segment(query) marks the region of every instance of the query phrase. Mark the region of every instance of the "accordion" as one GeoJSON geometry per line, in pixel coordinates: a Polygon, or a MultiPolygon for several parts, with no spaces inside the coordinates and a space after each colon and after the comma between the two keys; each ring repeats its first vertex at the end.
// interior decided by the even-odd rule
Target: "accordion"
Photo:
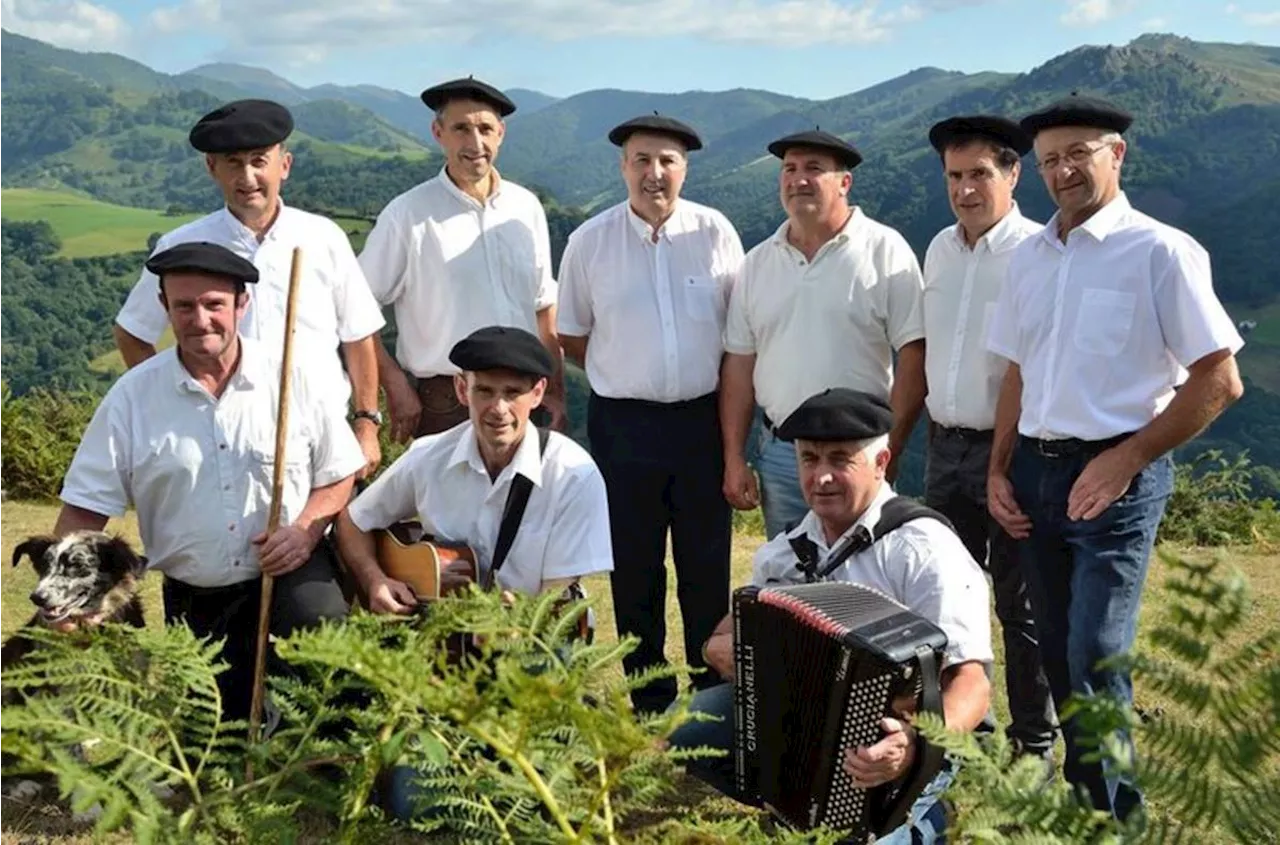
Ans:
{"type": "Polygon", "coordinates": [[[848,582],[821,582],[810,584],[740,588],[733,594],[735,680],[734,757],[737,791],[745,799],[761,805],[787,825],[804,831],[821,826],[850,833],[857,841],[881,836],[904,823],[911,805],[944,764],[942,749],[920,745],[911,771],[898,781],[870,789],[857,788],[841,766],[846,748],[872,745],[883,737],[880,720],[893,714],[893,702],[910,696],[919,710],[941,713],[939,667],[947,639],[942,630],[879,592],[848,582]]]}

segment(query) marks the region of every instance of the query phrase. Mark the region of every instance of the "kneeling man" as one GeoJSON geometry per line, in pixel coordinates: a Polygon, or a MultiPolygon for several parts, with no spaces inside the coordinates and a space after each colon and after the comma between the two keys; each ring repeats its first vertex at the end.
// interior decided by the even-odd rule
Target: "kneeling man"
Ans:
{"type": "MultiPolygon", "coordinates": [[[[893,420],[889,404],[870,394],[837,387],[807,399],[777,430],[778,438],[795,442],[802,492],[810,510],[796,527],[773,538],[756,552],[753,563],[754,585],[805,583],[790,541],[806,536],[817,546],[819,566],[854,532],[870,531],[880,519],[883,506],[896,495],[884,477],[891,456],[887,441],[893,420]]],[[[938,625],[948,637],[941,680],[943,709],[947,725],[955,731],[971,731],[987,718],[990,690],[985,667],[992,659],[987,585],[983,574],[956,534],[946,524],[926,516],[908,521],[835,568],[828,578],[868,586],[889,596],[938,625]]],[[[733,745],[733,631],[731,614],[723,619],[704,647],[706,662],[728,682],[699,692],[693,699],[692,709],[722,717],[719,722],[690,722],[673,733],[670,744],[679,748],[713,747],[729,751],[733,745]]],[[[843,768],[858,788],[873,788],[909,773],[917,751],[913,727],[888,717],[882,721],[883,738],[872,746],[844,749],[843,768]]],[[[943,826],[939,794],[951,777],[945,768],[911,809],[912,823],[892,832],[880,842],[931,842],[943,826]]],[[[727,794],[735,797],[732,755],[690,762],[691,771],[727,794]]]]}
{"type": "Polygon", "coordinates": [[[101,530],[109,520],[135,507],[149,568],[163,573],[165,623],[183,622],[199,636],[224,640],[221,657],[229,666],[218,678],[226,719],[246,719],[250,712],[262,573],[275,576],[270,632],[280,636],[348,613],[326,528],[350,496],[355,473],[364,467],[364,455],[338,404],[324,399],[323,390],[300,365],[293,367],[279,527],[266,532],[272,497],[280,375],[279,353],[237,333],[250,299],[245,286],[260,279],[254,265],[221,245],[190,241],[152,255],[145,267],[158,278],[160,300],[175,337],[175,346],[152,356],[122,375],[103,398],[84,434],[66,476],[61,494],[64,504],[53,533],[59,536],[78,530],[101,530]]]}

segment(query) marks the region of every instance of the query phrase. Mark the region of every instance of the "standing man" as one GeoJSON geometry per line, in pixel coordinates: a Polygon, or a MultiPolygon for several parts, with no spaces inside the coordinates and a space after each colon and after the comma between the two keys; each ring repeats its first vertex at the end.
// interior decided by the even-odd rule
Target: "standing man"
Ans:
{"type": "Polygon", "coordinates": [[[259,269],[224,246],[187,241],[153,255],[145,264],[159,285],[159,296],[177,343],[121,375],[100,403],[71,462],[61,495],[64,504],[53,532],[59,537],[78,530],[101,530],[109,520],[135,507],[149,569],[163,573],[165,624],[185,623],[197,636],[223,640],[221,658],[230,665],[218,678],[226,719],[247,719],[251,702],[262,573],[275,576],[271,629],[278,637],[348,613],[326,530],[350,497],[355,475],[365,462],[358,444],[337,405],[317,395],[330,386],[307,362],[292,373],[280,523],[269,535],[266,530],[272,497],[280,378],[279,352],[237,333],[250,303],[245,285],[259,282],[259,269]]]}
{"type": "MultiPolygon", "coordinates": [[[[262,340],[269,349],[282,349],[293,248],[302,248],[294,355],[323,370],[316,382],[327,386],[320,398],[334,402],[344,414],[353,395],[352,426],[366,459],[360,477],[375,470],[381,459],[377,430],[382,421],[378,410],[377,333],[386,324],[343,230],[329,219],[284,205],[279,192],[290,174],[292,158],[284,143],[293,130],[293,118],[285,107],[267,100],[242,100],[226,104],[202,117],[188,134],[192,147],[205,154],[206,168],[224,196],[225,208],[166,233],[156,244],[155,255],[179,243],[204,241],[222,245],[254,264],[261,274],[240,327],[246,337],[262,340]]],[[[127,367],[133,367],[156,354],[156,346],[168,324],[156,275],[145,268],[118,315],[112,333],[127,367]]]]}
{"type": "MultiPolygon", "coordinates": [[[[990,513],[1019,541],[1018,553],[1033,607],[1043,663],[1059,710],[1072,693],[1110,693],[1130,703],[1133,690],[1128,672],[1098,668],[1098,661],[1130,650],[1135,634],[1142,589],[1159,522],[1174,482],[1171,450],[1198,434],[1244,392],[1234,355],[1244,344],[1213,291],[1209,256],[1190,236],[1133,209],[1119,185],[1131,116],[1111,103],[1074,94],[1022,119],[1021,127],[1032,136],[1039,170],[1058,210],[1041,233],[1025,240],[1015,251],[991,327],[987,348],[1010,361],[1001,389],[988,481],[990,513]]],[[[1087,791],[1095,807],[1123,820],[1142,803],[1141,793],[1094,762],[1085,762],[1076,724],[1063,722],[1066,779],[1087,791]]]]}
{"type": "Polygon", "coordinates": [[[1005,646],[1006,682],[1011,718],[1008,734],[1020,751],[1051,760],[1056,718],[1040,658],[1033,619],[1012,539],[987,511],[986,482],[998,394],[1008,362],[986,351],[986,333],[1015,247],[1044,227],[1022,216],[1012,195],[1020,177],[1020,160],[1031,148],[1031,140],[1015,122],[993,115],[951,117],[932,126],[929,141],[941,157],[948,198],[958,223],[939,231],[927,249],[924,265],[925,360],[928,389],[926,401],[930,419],[925,492],[925,503],[948,517],[971,555],[990,575],[1005,646]]]}
{"type": "Polygon", "coordinates": [[[771,142],[767,149],[781,160],[780,199],[788,217],[774,235],[747,253],[739,283],[732,290],[727,323],[720,404],[725,460],[724,495],[736,509],[762,507],[769,539],[808,512],[801,492],[794,448],[778,439],[774,428],[808,397],[828,388],[845,387],[871,393],[891,402],[895,421],[890,437],[889,481],[896,477],[896,463],[924,404],[925,384],[921,270],[915,256],[902,234],[869,218],[858,206],[850,207],[847,198],[853,183],[852,171],[863,159],[856,149],[839,137],[814,129],[771,142]],[[756,401],[764,411],[764,437],[758,464],[760,487],[743,455],[756,401]],[[892,355],[899,354],[895,373],[892,355]]]}
{"type": "Polygon", "coordinates": [[[397,331],[395,359],[379,344],[379,373],[392,419],[392,437],[398,441],[450,429],[468,418],[467,409],[457,398],[453,377],[459,370],[447,357],[453,345],[474,330],[491,324],[522,328],[539,335],[556,362],[544,402],[554,428],[564,428],[563,378],[560,347],[555,328],[556,284],[552,276],[550,242],[545,211],[533,192],[500,177],[494,164],[505,133],[504,118],[515,111],[515,105],[498,89],[470,77],[446,82],[421,92],[421,100],[436,113],[431,132],[444,153],[445,163],[438,175],[393,199],[380,214],[359,258],[376,299],[383,305],[393,305],[397,331]]]}
{"type": "MultiPolygon", "coordinates": [[[[591,389],[587,422],[591,451],[607,482],[615,566],[611,580],[618,635],[637,635],[641,644],[623,660],[628,674],[665,664],[666,546],[670,529],[688,666],[703,668],[701,646],[728,608],[732,511],[721,493],[724,469],[717,396],[726,307],[744,255],[739,236],[722,213],[679,197],[687,172],[687,154],[703,147],[697,132],[675,119],[651,114],[615,126],[607,137],[622,150],[620,168],[629,198],[585,222],[569,238],[560,269],[561,303],[557,326],[567,357],[585,367],[591,389]]],[[[676,697],[675,679],[667,677],[632,692],[637,711],[662,712],[676,697]]],[[[716,681],[709,672],[692,678],[698,689],[716,681]]]]}

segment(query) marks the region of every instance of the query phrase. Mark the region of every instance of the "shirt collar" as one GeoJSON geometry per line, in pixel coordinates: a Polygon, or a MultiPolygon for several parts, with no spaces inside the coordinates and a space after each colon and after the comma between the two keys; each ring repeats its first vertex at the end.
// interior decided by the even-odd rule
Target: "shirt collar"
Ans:
{"type": "Polygon", "coordinates": [[[824,555],[841,544],[845,539],[861,528],[870,531],[879,520],[884,504],[896,495],[891,484],[882,480],[880,488],[868,506],[856,521],[833,543],[828,545],[820,522],[813,510],[809,510],[799,524],[787,534],[788,539],[796,538],[806,535],[815,542],[824,555]]]}
{"type": "MultiPolygon", "coordinates": [[[[657,230],[658,238],[669,240],[674,236],[680,234],[683,230],[682,222],[684,205],[682,200],[678,199],[672,213],[657,230]]],[[[639,238],[648,243],[653,243],[654,228],[635,212],[628,201],[624,200],[624,205],[629,225],[639,238]]]]}
{"type": "Polygon", "coordinates": [[[461,202],[475,208],[486,206],[492,206],[500,197],[503,183],[497,168],[491,168],[495,181],[494,189],[484,203],[461,190],[447,173],[447,166],[442,166],[437,178],[451,195],[461,202]]]}
{"type": "MultiPolygon", "coordinates": [[[[493,482],[495,487],[510,479],[517,473],[526,477],[536,486],[542,486],[542,464],[539,453],[539,439],[536,427],[531,423],[527,423],[525,434],[511,461],[493,482]]],[[[472,423],[468,421],[462,436],[454,448],[447,465],[450,469],[465,463],[470,469],[487,477],[488,473],[478,447],[478,439],[472,423]]]]}
{"type": "MultiPolygon", "coordinates": [[[[819,251],[824,251],[833,245],[847,243],[856,232],[865,216],[859,206],[854,206],[848,220],[828,242],[821,247],[819,251]]],[[[771,238],[778,246],[793,248],[787,239],[790,223],[789,219],[783,221],[771,238]]]]}
{"type": "MultiPolygon", "coordinates": [[[[1024,219],[1015,200],[1010,211],[978,239],[973,248],[975,252],[985,244],[988,252],[997,253],[1016,246],[1020,239],[1016,237],[1024,219]]],[[[961,250],[968,251],[969,247],[966,242],[961,224],[957,222],[952,228],[952,237],[954,242],[961,250]]]]}
{"type": "MultiPolygon", "coordinates": [[[[257,235],[237,218],[224,203],[221,213],[225,224],[235,239],[254,244],[258,243],[257,235]]],[[[263,235],[263,241],[274,237],[279,230],[286,214],[287,209],[283,197],[277,197],[278,212],[271,226],[263,235]]]]}
{"type": "MultiPolygon", "coordinates": [[[[1122,219],[1132,208],[1124,191],[1119,191],[1116,196],[1077,228],[1087,233],[1101,243],[1120,223],[1122,219]]],[[[1057,211],[1046,224],[1042,234],[1052,243],[1061,245],[1058,235],[1058,222],[1062,211],[1057,211]]]]}
{"type": "MultiPolygon", "coordinates": [[[[239,340],[241,350],[239,363],[227,386],[239,389],[252,389],[263,377],[268,369],[262,349],[257,342],[240,335],[239,340]]],[[[166,352],[171,355],[171,371],[176,389],[180,392],[193,392],[206,393],[205,389],[183,364],[178,355],[178,349],[176,345],[166,352]]]]}

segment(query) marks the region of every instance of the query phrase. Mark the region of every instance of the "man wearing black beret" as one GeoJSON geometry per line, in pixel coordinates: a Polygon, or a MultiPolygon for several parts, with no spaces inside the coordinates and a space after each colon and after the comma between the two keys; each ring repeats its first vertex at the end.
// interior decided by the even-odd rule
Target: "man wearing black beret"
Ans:
{"type": "MultiPolygon", "coordinates": [[[[323,382],[334,386],[321,396],[347,413],[348,401],[354,397],[351,424],[367,460],[361,477],[375,470],[381,458],[377,432],[381,419],[378,409],[377,334],[385,322],[344,231],[331,220],[286,205],[279,194],[291,171],[292,157],[286,145],[295,123],[287,108],[269,100],[250,99],[227,103],[203,116],[188,133],[191,146],[204,155],[206,168],[224,196],[225,208],[165,233],[155,245],[156,254],[184,241],[206,241],[221,244],[255,265],[261,273],[241,327],[246,337],[260,339],[278,353],[282,350],[293,248],[302,248],[294,356],[324,370],[323,382]]],[[[145,268],[118,315],[112,331],[126,365],[131,367],[152,356],[168,322],[159,298],[157,276],[145,268]]]]}
{"type": "Polygon", "coordinates": [[[149,568],[162,573],[165,623],[185,623],[198,636],[224,640],[221,656],[230,666],[218,678],[226,719],[247,719],[251,702],[262,573],[275,576],[270,630],[279,637],[348,612],[326,528],[349,499],[357,471],[365,464],[361,449],[339,406],[320,397],[330,387],[305,360],[295,363],[290,384],[289,431],[282,460],[286,463],[279,527],[266,532],[272,495],[279,391],[280,350],[238,332],[250,299],[246,289],[261,284],[259,267],[218,243],[185,241],[153,254],[145,266],[154,276],[176,343],[127,371],[112,386],[96,410],[68,470],[61,495],[64,505],[54,531],[59,537],[75,530],[101,530],[109,520],[135,507],[149,568]]]}
{"type": "MultiPolygon", "coordinates": [[[[639,637],[639,647],[623,659],[629,674],[665,663],[666,549],[670,532],[684,631],[685,656],[690,667],[702,666],[700,647],[728,607],[732,513],[721,492],[723,465],[717,399],[726,306],[744,255],[739,236],[724,214],[681,197],[690,152],[703,147],[696,130],[675,118],[655,113],[632,118],[611,129],[607,138],[621,150],[620,167],[628,198],[586,221],[570,235],[560,266],[559,334],[567,356],[585,368],[591,388],[587,425],[592,453],[608,484],[615,566],[611,581],[618,634],[639,637]]],[[[638,711],[663,711],[676,697],[675,678],[663,678],[631,693],[638,711]]],[[[696,686],[709,680],[704,672],[692,678],[696,686]]]]}
{"type": "MultiPolygon", "coordinates": [[[[840,562],[841,549],[853,538],[871,533],[896,497],[885,476],[890,459],[888,438],[895,422],[890,405],[879,395],[838,387],[807,398],[777,428],[777,436],[795,453],[808,510],[797,526],[767,541],[754,555],[752,584],[806,583],[795,546],[810,544],[819,570],[833,566],[825,579],[855,583],[880,591],[938,625],[947,635],[941,678],[943,708],[949,729],[969,732],[987,719],[990,702],[989,668],[992,661],[987,585],[983,574],[956,534],[930,512],[911,516],[869,544],[859,545],[840,562]]],[[[690,709],[721,717],[720,721],[691,721],[674,732],[669,741],[674,748],[733,748],[734,662],[732,614],[726,615],[704,647],[707,662],[725,682],[695,694],[690,709]]],[[[885,737],[869,747],[843,748],[842,768],[857,788],[872,788],[900,777],[913,766],[916,745],[911,727],[901,718],[886,718],[880,723],[885,737]]],[[[911,821],[881,841],[933,842],[946,823],[938,799],[953,775],[946,767],[910,810],[911,821]]],[[[736,799],[733,755],[689,762],[690,771],[736,799]]],[[[786,734],[787,726],[772,726],[786,734]]]]}
{"type": "Polygon", "coordinates": [[[1007,688],[1011,719],[1007,734],[1021,752],[1051,758],[1055,732],[1055,713],[1037,645],[1035,626],[1012,539],[988,512],[985,492],[997,399],[1007,362],[987,352],[985,333],[1015,247],[1044,227],[1022,216],[1013,195],[1021,173],[1021,159],[1031,148],[1031,137],[1015,122],[999,115],[957,115],[934,124],[928,138],[941,159],[945,189],[957,222],[939,232],[928,246],[924,263],[924,308],[927,404],[930,420],[924,501],[949,518],[972,555],[991,575],[996,610],[1004,636],[1007,688]]]}
{"type": "MultiPolygon", "coordinates": [[[[1042,659],[1056,705],[1061,708],[1072,693],[1103,693],[1132,701],[1130,674],[1115,668],[1097,669],[1099,661],[1127,652],[1133,643],[1147,567],[1174,475],[1171,451],[1200,432],[1243,393],[1235,357],[1243,342],[1213,291],[1209,256],[1191,236],[1133,209],[1120,185],[1120,171],[1130,149],[1123,136],[1134,118],[1118,105],[1075,93],[1023,118],[1021,128],[1033,137],[1037,167],[1058,210],[1042,232],[1025,240],[1014,252],[987,338],[987,349],[1009,361],[998,400],[987,489],[989,511],[1018,542],[1018,555],[1034,612],[1042,659]]],[[[1086,758],[1073,720],[1063,720],[1066,780],[1087,790],[1096,808],[1123,820],[1143,803],[1139,790],[1086,758]]]]}
{"type": "Polygon", "coordinates": [[[453,385],[458,368],[448,357],[452,345],[480,326],[506,324],[538,334],[555,362],[541,412],[549,415],[552,428],[565,429],[561,351],[555,328],[556,283],[552,275],[550,239],[544,208],[534,193],[500,175],[495,165],[506,130],[505,118],[515,112],[517,106],[498,89],[472,76],[435,85],[421,93],[422,102],[435,113],[431,132],[444,155],[444,165],[434,177],[394,198],[381,212],[358,259],[380,304],[394,306],[398,334],[394,357],[378,346],[380,379],[387,396],[392,438],[401,441],[447,429],[468,419],[467,408],[458,401],[453,385]]]}
{"type": "Polygon", "coordinates": [[[769,144],[768,150],[782,161],[779,179],[780,199],[788,217],[774,235],[752,249],[745,258],[739,282],[732,291],[726,325],[720,401],[725,465],[723,493],[735,509],[762,508],[769,538],[804,516],[806,505],[800,491],[794,452],[777,437],[776,428],[809,394],[835,385],[871,392],[890,402],[895,412],[889,479],[896,477],[896,461],[923,406],[925,392],[921,270],[915,255],[902,234],[872,219],[847,201],[862,154],[842,137],[817,129],[786,136],[769,144]],[[764,432],[757,464],[759,483],[744,457],[755,405],[763,409],[764,432]]]}

